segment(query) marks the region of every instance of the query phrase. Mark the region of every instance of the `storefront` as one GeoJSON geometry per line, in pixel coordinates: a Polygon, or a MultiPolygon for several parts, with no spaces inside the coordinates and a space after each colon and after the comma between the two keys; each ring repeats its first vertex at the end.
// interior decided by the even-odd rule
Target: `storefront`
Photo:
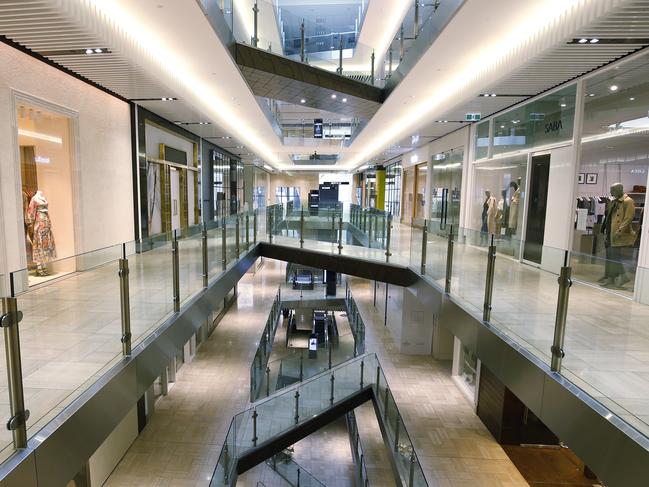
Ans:
{"type": "Polygon", "coordinates": [[[435,154],[432,158],[432,166],[430,200],[430,214],[429,218],[433,225],[444,231],[449,225],[457,229],[460,221],[461,192],[464,155],[464,148],[460,147],[435,154]]]}
{"type": "Polygon", "coordinates": [[[3,113],[0,123],[0,178],[2,199],[0,203],[0,224],[4,237],[0,243],[0,275],[20,270],[14,277],[14,290],[19,291],[28,287],[93,265],[91,251],[133,239],[132,203],[131,142],[129,103],[100,90],[6,44],[0,43],[0,109],[3,113]],[[72,258],[85,253],[85,258],[72,258]]]}
{"type": "Polygon", "coordinates": [[[399,161],[386,166],[385,201],[385,211],[392,214],[393,218],[397,218],[400,216],[401,188],[401,172],[402,170],[401,161],[399,161]]]}
{"type": "Polygon", "coordinates": [[[243,164],[239,158],[204,139],[201,142],[203,194],[203,220],[212,221],[235,213],[243,208],[245,180],[243,164]]]}
{"type": "Polygon", "coordinates": [[[482,232],[485,245],[492,235],[501,253],[556,273],[563,260],[563,251],[569,251],[574,278],[644,302],[649,299],[646,268],[648,261],[647,242],[642,237],[649,159],[647,147],[649,90],[649,55],[638,54],[481,122],[473,127],[474,140],[467,224],[472,231],[482,232]]]}
{"type": "Polygon", "coordinates": [[[137,107],[138,137],[139,205],[139,232],[142,239],[186,228],[200,222],[199,193],[200,195],[198,160],[200,139],[195,135],[141,107],[137,107]]]}

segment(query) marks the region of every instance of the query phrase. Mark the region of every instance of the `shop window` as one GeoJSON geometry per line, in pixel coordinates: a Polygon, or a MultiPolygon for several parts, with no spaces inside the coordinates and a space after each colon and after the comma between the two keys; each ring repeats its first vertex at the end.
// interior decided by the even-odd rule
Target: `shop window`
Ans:
{"type": "Polygon", "coordinates": [[[300,208],[300,187],[276,187],[275,194],[276,204],[285,204],[292,203],[294,208],[300,208]]]}
{"type": "Polygon", "coordinates": [[[390,213],[395,217],[400,214],[401,181],[401,165],[400,162],[387,166],[386,171],[385,205],[385,210],[390,213]]]}
{"type": "Polygon", "coordinates": [[[68,117],[19,100],[17,104],[17,117],[24,229],[24,237],[28,275],[28,284],[33,285],[74,270],[74,262],[68,262],[71,268],[67,269],[63,258],[73,256],[75,252],[75,245],[72,178],[73,174],[72,141],[72,120],[68,117]]]}
{"type": "Polygon", "coordinates": [[[573,276],[625,294],[632,295],[633,291],[642,231],[641,226],[645,204],[649,161],[647,146],[649,87],[649,57],[645,56],[585,80],[584,126],[582,134],[578,181],[576,226],[573,247],[573,276]],[[619,188],[614,189],[615,196],[611,196],[611,187],[617,184],[619,188]]]}
{"type": "Polygon", "coordinates": [[[423,163],[416,166],[416,174],[415,178],[416,189],[415,208],[414,217],[418,222],[418,224],[422,224],[424,219],[426,218],[425,214],[426,194],[426,183],[428,168],[427,163],[423,163]]]}
{"type": "Polygon", "coordinates": [[[461,196],[462,170],[464,155],[464,148],[458,148],[436,154],[433,158],[431,180],[432,184],[431,193],[431,201],[430,218],[442,231],[452,224],[456,229],[459,223],[461,196]]]}
{"type": "MultiPolygon", "coordinates": [[[[572,140],[576,92],[576,85],[571,85],[495,117],[493,123],[492,155],[494,155],[569,141],[572,140]]],[[[477,143],[481,143],[479,137],[477,143]]]]}
{"type": "Polygon", "coordinates": [[[519,256],[522,233],[526,186],[527,154],[510,158],[489,161],[474,164],[474,190],[471,196],[472,202],[471,225],[473,229],[481,232],[483,245],[487,245],[492,234],[498,245],[498,251],[515,257],[519,256]]]}
{"type": "Polygon", "coordinates": [[[490,121],[487,120],[482,122],[477,125],[476,129],[475,152],[475,159],[480,159],[488,157],[489,143],[489,129],[490,121]]]}
{"type": "Polygon", "coordinates": [[[404,186],[401,220],[401,222],[410,224],[414,214],[415,192],[415,167],[411,167],[403,170],[403,188],[404,186]]]}

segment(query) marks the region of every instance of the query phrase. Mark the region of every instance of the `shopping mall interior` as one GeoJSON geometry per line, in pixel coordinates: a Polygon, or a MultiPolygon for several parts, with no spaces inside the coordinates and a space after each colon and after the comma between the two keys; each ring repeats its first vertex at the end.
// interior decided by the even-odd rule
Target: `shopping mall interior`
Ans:
{"type": "Polygon", "coordinates": [[[649,174],[649,0],[0,0],[0,410],[0,487],[183,486],[328,487],[612,487],[646,486],[649,478],[649,238],[644,211],[649,174]]]}

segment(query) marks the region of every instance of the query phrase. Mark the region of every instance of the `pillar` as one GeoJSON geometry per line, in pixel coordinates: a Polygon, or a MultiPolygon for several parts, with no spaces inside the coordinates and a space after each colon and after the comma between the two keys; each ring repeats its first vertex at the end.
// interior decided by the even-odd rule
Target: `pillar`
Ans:
{"type": "Polygon", "coordinates": [[[376,171],[376,209],[381,210],[385,210],[385,200],[386,178],[386,171],[384,166],[377,166],[376,171]]]}

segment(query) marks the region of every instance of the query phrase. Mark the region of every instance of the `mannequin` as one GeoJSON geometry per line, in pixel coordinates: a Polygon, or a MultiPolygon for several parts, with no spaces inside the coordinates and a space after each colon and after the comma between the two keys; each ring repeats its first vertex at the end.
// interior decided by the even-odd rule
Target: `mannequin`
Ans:
{"type": "Polygon", "coordinates": [[[49,215],[48,202],[43,193],[39,189],[32,198],[29,205],[28,213],[30,222],[33,222],[33,237],[32,241],[33,249],[33,260],[37,267],[37,275],[44,276],[48,274],[45,264],[56,257],[56,252],[54,238],[51,229],[51,221],[49,215]]]}
{"type": "Polygon", "coordinates": [[[485,192],[485,200],[483,206],[481,217],[482,223],[481,231],[483,235],[486,234],[494,234],[496,225],[495,223],[496,213],[496,199],[491,194],[491,192],[488,188],[485,192]]]}
{"type": "Polygon", "coordinates": [[[514,191],[512,192],[509,204],[508,227],[509,235],[514,235],[516,232],[518,221],[518,215],[520,199],[520,188],[517,182],[511,181],[509,187],[514,191]]]}
{"type": "Polygon", "coordinates": [[[605,235],[606,258],[605,269],[605,275],[599,281],[602,286],[621,289],[630,280],[625,271],[624,262],[632,259],[633,246],[636,239],[636,233],[631,226],[635,211],[635,203],[624,191],[622,183],[614,183],[610,189],[611,199],[607,207],[605,220],[601,230],[605,235]]]}
{"type": "Polygon", "coordinates": [[[495,219],[496,226],[495,227],[495,235],[499,237],[502,233],[503,226],[505,229],[507,225],[507,219],[506,214],[508,209],[506,206],[507,191],[503,190],[501,193],[501,197],[498,201],[496,214],[495,219]]]}

